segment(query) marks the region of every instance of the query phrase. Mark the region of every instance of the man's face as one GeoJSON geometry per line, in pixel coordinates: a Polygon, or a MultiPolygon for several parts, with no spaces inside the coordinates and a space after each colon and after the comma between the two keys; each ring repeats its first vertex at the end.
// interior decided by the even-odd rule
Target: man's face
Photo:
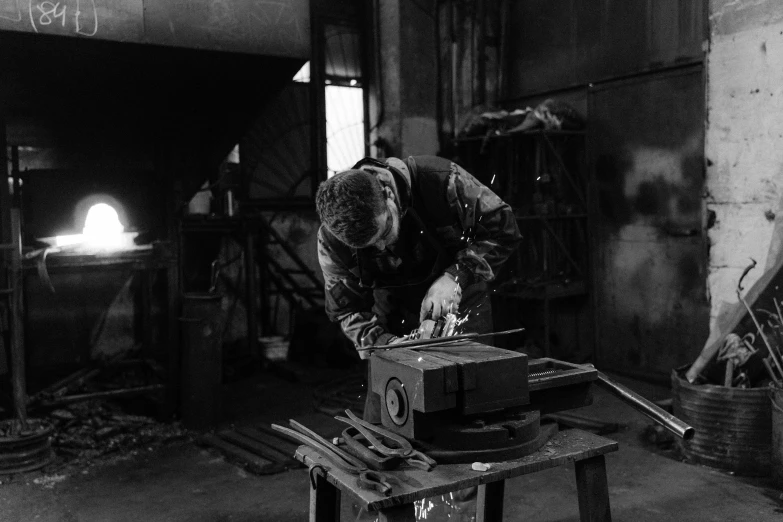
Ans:
{"type": "Polygon", "coordinates": [[[376,215],[375,219],[378,231],[371,241],[365,246],[369,247],[371,246],[383,251],[388,247],[395,244],[399,236],[399,210],[395,202],[393,196],[388,195],[384,201],[384,205],[380,212],[376,215]]]}

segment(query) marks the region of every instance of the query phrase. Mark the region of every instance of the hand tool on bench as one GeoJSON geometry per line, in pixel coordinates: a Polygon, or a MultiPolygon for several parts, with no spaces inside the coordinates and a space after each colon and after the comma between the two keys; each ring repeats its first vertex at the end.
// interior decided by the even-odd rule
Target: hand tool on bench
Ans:
{"type": "Polygon", "coordinates": [[[357,475],[357,483],[361,488],[374,490],[384,495],[390,495],[393,486],[388,482],[388,476],[380,472],[371,470],[360,460],[347,453],[300,423],[290,419],[289,422],[293,429],[274,424],[270,425],[273,429],[311,448],[328,460],[337,468],[347,473],[357,475]]]}
{"type": "Polygon", "coordinates": [[[346,451],[363,461],[367,466],[376,471],[389,470],[398,468],[402,458],[395,456],[388,456],[380,454],[369,447],[369,443],[357,429],[353,427],[347,427],[342,433],[342,438],[345,444],[346,451]]]}
{"type": "Polygon", "coordinates": [[[412,444],[404,437],[391,431],[363,420],[354,414],[349,408],[345,410],[347,418],[336,415],[335,419],[348,424],[361,433],[374,448],[377,452],[385,456],[402,458],[411,466],[429,471],[438,463],[425,454],[413,448],[412,444]],[[396,447],[391,447],[386,444],[391,444],[396,447]]]}

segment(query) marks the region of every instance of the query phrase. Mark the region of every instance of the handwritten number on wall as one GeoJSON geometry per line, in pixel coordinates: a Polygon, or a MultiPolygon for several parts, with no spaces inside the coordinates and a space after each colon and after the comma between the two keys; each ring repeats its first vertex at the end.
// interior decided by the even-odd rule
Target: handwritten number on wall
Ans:
{"type": "Polygon", "coordinates": [[[57,18],[61,18],[61,25],[65,28],[65,22],[66,6],[60,7],[60,2],[56,3],[48,1],[44,1],[36,7],[40,11],[39,24],[44,26],[49,25],[57,18]]]}
{"type": "Polygon", "coordinates": [[[98,24],[97,9],[94,0],[70,0],[76,4],[69,6],[67,2],[45,0],[43,1],[29,0],[28,10],[31,24],[34,31],[39,33],[39,27],[58,26],[66,29],[66,32],[72,31],[78,34],[86,36],[94,36],[98,30],[98,24]],[[73,28],[66,24],[73,19],[73,28]]]}

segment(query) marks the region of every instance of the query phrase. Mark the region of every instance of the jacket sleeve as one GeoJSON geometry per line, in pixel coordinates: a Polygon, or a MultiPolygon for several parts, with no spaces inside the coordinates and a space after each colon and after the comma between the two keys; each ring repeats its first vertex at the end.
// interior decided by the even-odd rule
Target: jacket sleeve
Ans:
{"type": "Polygon", "coordinates": [[[352,257],[344,252],[338,252],[338,247],[326,238],[327,232],[321,227],[318,232],[318,256],[325,283],[325,305],[326,313],[330,320],[339,323],[344,333],[357,348],[380,344],[386,344],[395,337],[386,330],[372,311],[374,302],[372,288],[361,287],[359,279],[351,270],[349,264],[352,257]]]}
{"type": "Polygon", "coordinates": [[[447,187],[447,198],[449,206],[458,217],[463,233],[461,240],[463,247],[455,255],[455,263],[447,268],[446,272],[453,276],[463,289],[470,284],[481,281],[492,281],[503,264],[518,246],[522,238],[512,208],[487,187],[474,178],[471,174],[456,164],[452,162],[447,187]]]}

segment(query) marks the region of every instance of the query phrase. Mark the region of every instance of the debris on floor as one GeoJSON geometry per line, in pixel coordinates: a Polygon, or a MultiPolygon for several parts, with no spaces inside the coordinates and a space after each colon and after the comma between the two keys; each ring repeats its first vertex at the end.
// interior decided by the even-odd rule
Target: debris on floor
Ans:
{"type": "Polygon", "coordinates": [[[67,478],[67,475],[44,475],[33,480],[34,484],[43,486],[45,488],[50,489],[54,487],[57,483],[61,482],[67,478]]]}
{"type": "Polygon", "coordinates": [[[188,432],[177,423],[163,423],[146,416],[126,414],[116,403],[108,401],[86,401],[53,410],[44,417],[54,425],[55,429],[52,445],[58,458],[53,467],[86,464],[102,456],[113,453],[129,451],[135,448],[189,438],[188,432]]]}

